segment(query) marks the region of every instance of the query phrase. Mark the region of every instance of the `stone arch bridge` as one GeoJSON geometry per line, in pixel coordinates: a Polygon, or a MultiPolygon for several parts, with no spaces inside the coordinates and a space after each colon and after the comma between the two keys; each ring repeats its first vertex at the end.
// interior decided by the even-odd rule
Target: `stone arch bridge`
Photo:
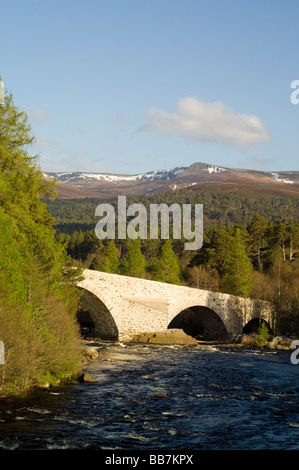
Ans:
{"type": "Polygon", "coordinates": [[[104,340],[120,341],[129,340],[135,334],[160,331],[170,328],[181,328],[188,334],[195,336],[200,333],[205,340],[222,339],[234,339],[242,335],[244,327],[250,323],[263,318],[273,330],[273,313],[271,305],[267,302],[199,289],[125,276],[85,269],[83,273],[83,280],[78,283],[78,287],[84,291],[81,298],[79,314],[84,315],[84,311],[89,313],[95,328],[95,335],[104,340]]]}

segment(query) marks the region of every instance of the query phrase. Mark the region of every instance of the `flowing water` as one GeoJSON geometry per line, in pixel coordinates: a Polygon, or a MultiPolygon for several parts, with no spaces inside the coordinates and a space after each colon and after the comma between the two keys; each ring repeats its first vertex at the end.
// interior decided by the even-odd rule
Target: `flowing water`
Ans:
{"type": "Polygon", "coordinates": [[[87,366],[86,370],[97,379],[97,383],[80,383],[70,384],[57,389],[39,391],[29,398],[0,401],[0,449],[39,449],[170,450],[188,449],[195,450],[248,450],[271,449],[290,450],[299,449],[299,365],[293,365],[290,361],[290,353],[286,351],[247,350],[235,347],[202,345],[192,347],[127,345],[102,343],[98,345],[102,358],[87,366]]]}

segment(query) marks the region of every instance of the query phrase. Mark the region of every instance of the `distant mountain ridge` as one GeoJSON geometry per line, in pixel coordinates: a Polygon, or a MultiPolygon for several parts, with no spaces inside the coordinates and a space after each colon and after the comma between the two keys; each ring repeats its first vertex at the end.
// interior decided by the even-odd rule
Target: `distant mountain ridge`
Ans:
{"type": "Polygon", "coordinates": [[[59,181],[67,183],[82,180],[93,180],[114,182],[127,181],[146,181],[165,180],[169,180],[177,178],[179,174],[182,176],[191,172],[206,171],[209,173],[220,173],[224,171],[228,171],[229,169],[213,165],[202,163],[196,163],[189,166],[176,167],[172,169],[162,170],[155,170],[150,172],[132,175],[127,175],[103,173],[73,172],[45,173],[46,176],[53,177],[57,177],[59,181]]]}
{"type": "Polygon", "coordinates": [[[189,166],[182,166],[164,170],[156,170],[144,173],[134,174],[117,174],[82,172],[44,172],[45,178],[57,178],[58,198],[96,197],[101,198],[127,194],[128,196],[169,191],[174,191],[191,187],[195,190],[210,190],[214,189],[219,191],[228,190],[229,186],[232,186],[231,190],[244,190],[246,186],[249,191],[259,190],[272,194],[299,195],[299,171],[284,172],[280,171],[267,172],[263,171],[246,169],[235,169],[201,162],[197,162],[189,166]]]}
{"type": "MultiPolygon", "coordinates": [[[[167,170],[157,170],[150,172],[140,174],[132,175],[126,175],[103,173],[72,172],[68,173],[66,172],[56,174],[58,180],[65,183],[83,180],[93,180],[113,182],[143,181],[151,181],[163,179],[175,179],[179,174],[189,167],[178,167],[173,169],[167,170]]],[[[54,173],[47,173],[46,176],[55,176],[54,173]]]]}

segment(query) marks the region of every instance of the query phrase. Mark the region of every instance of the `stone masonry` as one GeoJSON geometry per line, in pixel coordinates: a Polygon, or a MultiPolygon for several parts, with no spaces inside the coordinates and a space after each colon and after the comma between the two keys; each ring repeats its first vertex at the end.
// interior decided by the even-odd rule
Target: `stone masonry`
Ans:
{"type": "Polygon", "coordinates": [[[185,318],[198,318],[202,324],[206,333],[206,338],[216,338],[218,332],[221,337],[233,338],[242,334],[243,328],[249,321],[255,318],[260,318],[266,321],[272,329],[273,325],[273,313],[271,305],[266,302],[198,289],[120,275],[112,274],[86,269],[83,273],[84,279],[77,286],[84,290],[81,302],[83,307],[89,311],[95,326],[96,334],[103,339],[121,340],[127,340],[135,334],[165,330],[170,327],[181,327],[182,323],[178,326],[179,318],[183,323],[185,318]]]}

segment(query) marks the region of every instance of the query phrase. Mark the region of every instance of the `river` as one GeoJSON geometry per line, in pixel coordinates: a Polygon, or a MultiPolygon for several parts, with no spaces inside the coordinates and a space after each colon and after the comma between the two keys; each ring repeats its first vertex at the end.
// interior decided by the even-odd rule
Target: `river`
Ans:
{"type": "Polygon", "coordinates": [[[152,346],[98,343],[102,358],[86,366],[86,370],[97,379],[97,383],[77,383],[50,390],[42,390],[27,398],[2,400],[0,404],[0,449],[39,450],[72,449],[107,450],[206,450],[294,450],[299,448],[299,365],[291,364],[289,351],[253,350],[222,345],[174,346],[152,346]]]}

